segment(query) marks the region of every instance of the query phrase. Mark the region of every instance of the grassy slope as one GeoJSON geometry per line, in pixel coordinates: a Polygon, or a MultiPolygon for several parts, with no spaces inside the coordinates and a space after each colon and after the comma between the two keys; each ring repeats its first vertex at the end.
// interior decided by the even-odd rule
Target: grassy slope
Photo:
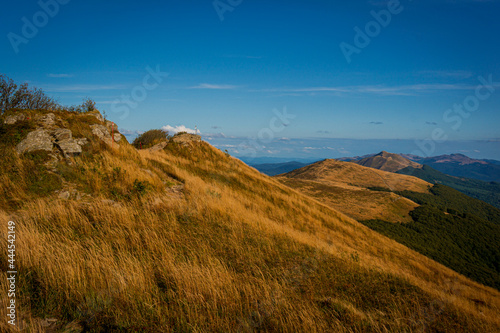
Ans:
{"type": "Polygon", "coordinates": [[[426,192],[429,184],[417,178],[403,176],[362,166],[352,163],[333,160],[325,160],[288,173],[278,179],[283,183],[302,192],[312,196],[331,207],[357,220],[378,219],[396,222],[411,222],[409,214],[418,205],[412,201],[390,192],[393,189],[410,189],[421,192],[426,192]],[[379,191],[373,191],[369,189],[379,189],[379,191]]]}
{"type": "MultiPolygon", "coordinates": [[[[95,143],[70,166],[61,163],[56,173],[41,169],[39,174],[59,178],[63,187],[69,185],[88,195],[79,200],[60,200],[50,189],[42,192],[29,187],[31,156],[18,157],[7,143],[1,145],[2,153],[9,156],[8,165],[15,166],[0,175],[4,194],[0,214],[2,221],[15,220],[17,224],[18,312],[29,331],[42,331],[40,318],[58,318],[57,329],[88,328],[92,331],[156,331],[197,332],[202,331],[365,332],[438,331],[493,332],[500,330],[500,293],[471,281],[435,262],[367,228],[353,220],[285,186],[202,142],[185,147],[173,143],[160,152],[137,151],[125,143],[115,149],[95,143]]],[[[6,243],[2,240],[0,248],[0,288],[6,291],[6,243]]],[[[7,298],[0,298],[0,315],[5,316],[7,298]]]]}

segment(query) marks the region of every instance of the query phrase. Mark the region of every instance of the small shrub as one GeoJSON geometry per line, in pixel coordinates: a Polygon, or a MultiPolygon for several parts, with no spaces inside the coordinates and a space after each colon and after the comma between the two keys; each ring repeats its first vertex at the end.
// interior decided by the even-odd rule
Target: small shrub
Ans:
{"type": "Polygon", "coordinates": [[[160,142],[168,139],[169,137],[168,133],[166,131],[159,129],[154,129],[146,132],[142,134],[134,140],[132,144],[135,148],[140,149],[150,148],[151,147],[160,142]]]}
{"type": "Polygon", "coordinates": [[[139,197],[143,196],[148,190],[151,186],[151,184],[147,181],[140,181],[136,179],[133,184],[132,191],[132,193],[139,197]]]}
{"type": "Polygon", "coordinates": [[[75,105],[65,108],[67,111],[74,112],[84,113],[89,112],[96,110],[96,102],[90,98],[88,97],[83,100],[82,104],[79,105],[75,105]]]}

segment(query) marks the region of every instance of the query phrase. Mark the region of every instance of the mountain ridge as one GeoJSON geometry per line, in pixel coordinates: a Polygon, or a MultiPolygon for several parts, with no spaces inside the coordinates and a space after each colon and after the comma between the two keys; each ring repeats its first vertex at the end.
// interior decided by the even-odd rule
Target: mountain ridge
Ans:
{"type": "MultiPolygon", "coordinates": [[[[423,325],[431,330],[451,330],[467,332],[494,331],[500,329],[500,320],[496,315],[500,302],[500,292],[479,284],[412,250],[373,231],[347,216],[268,177],[203,141],[177,142],[170,139],[162,149],[136,149],[125,140],[119,143],[107,140],[113,133],[102,121],[85,113],[48,110],[27,111],[14,110],[0,117],[0,150],[2,154],[0,218],[15,221],[18,239],[16,257],[20,292],[16,301],[21,309],[18,320],[21,326],[42,330],[83,332],[88,331],[253,331],[328,331],[345,332],[417,330],[423,325]],[[87,138],[79,153],[60,155],[51,163],[51,154],[58,154],[54,144],[49,149],[18,153],[15,148],[32,132],[40,129],[39,117],[50,115],[60,129],[70,129],[73,138],[87,138]],[[4,124],[5,117],[12,113],[29,113],[30,117],[12,124],[4,124]],[[431,321],[427,314],[435,308],[435,304],[441,305],[431,321]],[[92,125],[101,125],[98,131],[93,131],[92,125]]],[[[0,287],[7,291],[7,256],[1,255],[0,287]]],[[[411,178],[392,173],[387,182],[393,189],[399,186],[390,180],[411,178]]],[[[7,298],[1,298],[0,315],[7,316],[7,298]]],[[[1,253],[7,253],[6,242],[0,242],[1,253]]],[[[6,321],[1,321],[0,329],[7,331],[6,321]]]]}
{"type": "Polygon", "coordinates": [[[383,151],[373,156],[364,158],[355,162],[360,165],[374,168],[385,171],[394,172],[403,169],[407,167],[420,168],[421,165],[410,160],[400,155],[386,152],[387,151],[383,151]]]}
{"type": "Polygon", "coordinates": [[[287,185],[300,190],[312,196],[345,214],[357,220],[362,220],[376,217],[397,222],[411,222],[409,212],[419,205],[391,192],[409,189],[418,192],[426,193],[431,184],[417,178],[408,176],[402,177],[396,174],[351,163],[328,159],[304,167],[279,176],[278,179],[287,185]]]}

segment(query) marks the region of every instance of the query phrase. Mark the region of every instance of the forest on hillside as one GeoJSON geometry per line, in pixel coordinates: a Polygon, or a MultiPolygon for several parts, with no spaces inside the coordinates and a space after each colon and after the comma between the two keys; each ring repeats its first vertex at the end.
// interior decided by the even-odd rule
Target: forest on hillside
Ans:
{"type": "Polygon", "coordinates": [[[500,290],[500,246],[498,242],[500,238],[500,210],[481,201],[469,197],[449,187],[442,185],[435,185],[431,189],[429,194],[406,191],[397,193],[422,205],[411,212],[413,223],[393,223],[385,221],[375,220],[362,221],[366,226],[411,248],[476,281],[500,290]]]}

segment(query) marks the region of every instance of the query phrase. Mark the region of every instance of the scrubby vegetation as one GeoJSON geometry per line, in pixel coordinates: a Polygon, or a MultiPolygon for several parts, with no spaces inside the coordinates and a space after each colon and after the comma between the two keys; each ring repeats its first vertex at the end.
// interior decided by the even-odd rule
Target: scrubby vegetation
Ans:
{"type": "Polygon", "coordinates": [[[410,192],[406,191],[398,193],[420,204],[411,214],[414,222],[405,224],[398,224],[377,220],[363,221],[365,225],[459,272],[472,279],[500,290],[500,245],[498,241],[500,237],[500,210],[476,199],[471,198],[451,188],[441,185],[436,185],[431,190],[430,194],[410,192]]]}
{"type": "Polygon", "coordinates": [[[29,88],[28,84],[25,83],[18,85],[10,78],[0,73],[0,114],[10,109],[47,109],[54,110],[59,108],[60,106],[58,102],[44,93],[40,88],[29,88]]]}
{"type": "Polygon", "coordinates": [[[407,191],[395,192],[421,205],[427,205],[445,210],[451,210],[476,216],[482,219],[490,221],[496,224],[500,225],[500,209],[497,208],[480,200],[472,198],[448,186],[437,184],[430,189],[430,194],[407,191]]]}
{"type": "Polygon", "coordinates": [[[96,109],[96,102],[89,98],[88,97],[84,99],[81,105],[65,106],[61,105],[58,101],[46,94],[42,89],[35,87],[29,87],[28,83],[17,84],[10,78],[3,74],[0,74],[0,115],[10,110],[18,111],[21,110],[41,110],[60,111],[62,110],[72,112],[89,112],[96,109]]]}
{"type": "Polygon", "coordinates": [[[144,149],[149,148],[163,141],[168,140],[169,137],[168,132],[160,129],[153,129],[145,132],[138,136],[132,143],[134,147],[140,149],[144,149]]]}

